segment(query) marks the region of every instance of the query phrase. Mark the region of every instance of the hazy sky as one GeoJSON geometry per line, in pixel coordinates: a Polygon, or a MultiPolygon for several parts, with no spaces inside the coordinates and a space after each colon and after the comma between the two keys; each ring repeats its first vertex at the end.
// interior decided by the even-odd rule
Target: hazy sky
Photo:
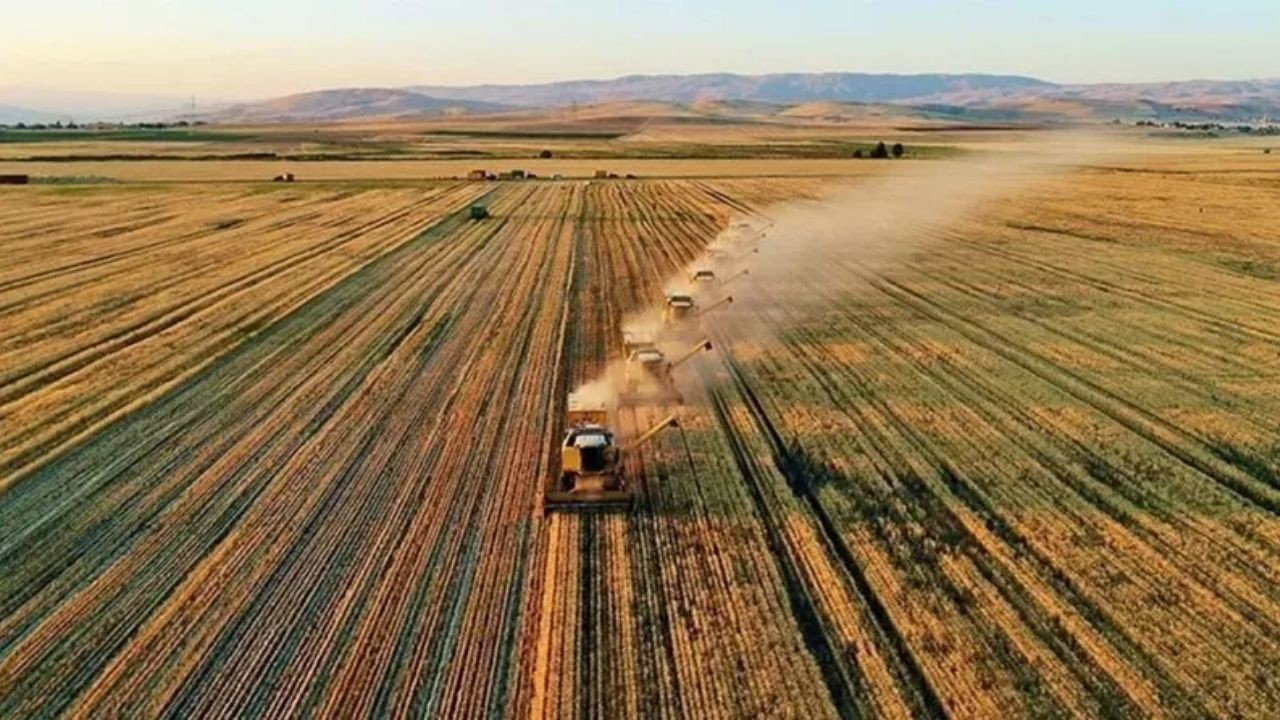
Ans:
{"type": "Polygon", "coordinates": [[[273,0],[0,0],[0,84],[241,99],[330,87],[529,82],[642,73],[819,71],[1019,73],[1064,82],[1280,77],[1280,0],[1000,0],[945,2],[938,0],[720,0],[704,2],[668,0],[273,0]]]}

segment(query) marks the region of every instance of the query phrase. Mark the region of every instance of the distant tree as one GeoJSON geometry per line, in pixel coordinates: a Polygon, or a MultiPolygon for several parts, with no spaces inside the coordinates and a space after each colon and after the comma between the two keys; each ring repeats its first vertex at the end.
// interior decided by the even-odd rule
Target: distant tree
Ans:
{"type": "Polygon", "coordinates": [[[879,141],[869,155],[873,159],[885,159],[889,158],[889,152],[887,147],[883,141],[879,141]]]}
{"type": "Polygon", "coordinates": [[[1265,154],[1271,154],[1272,150],[1270,148],[1266,148],[1263,152],[1265,154]]]}
{"type": "Polygon", "coordinates": [[[24,122],[19,122],[15,124],[15,129],[22,130],[22,129],[26,129],[26,126],[24,122]]]}
{"type": "Polygon", "coordinates": [[[542,149],[539,154],[539,158],[546,159],[552,158],[553,155],[551,150],[547,149],[542,149]]]}
{"type": "Polygon", "coordinates": [[[856,159],[861,159],[865,156],[861,149],[856,149],[853,153],[853,157],[856,159]]]}
{"type": "Polygon", "coordinates": [[[895,143],[891,149],[892,156],[895,158],[901,158],[904,154],[905,150],[904,146],[900,143],[895,143]]]}

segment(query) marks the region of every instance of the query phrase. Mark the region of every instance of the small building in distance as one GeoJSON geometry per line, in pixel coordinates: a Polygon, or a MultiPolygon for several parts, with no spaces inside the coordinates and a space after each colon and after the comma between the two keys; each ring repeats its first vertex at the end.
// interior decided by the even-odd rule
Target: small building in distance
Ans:
{"type": "Polygon", "coordinates": [[[609,177],[609,172],[606,170],[594,170],[594,178],[600,179],[604,179],[609,177]]]}
{"type": "Polygon", "coordinates": [[[284,182],[291,183],[295,181],[295,177],[293,173],[289,172],[276,175],[273,179],[273,182],[284,182]]]}
{"type": "Polygon", "coordinates": [[[489,179],[489,175],[485,169],[473,169],[468,173],[467,178],[469,180],[474,180],[483,181],[489,179]]]}

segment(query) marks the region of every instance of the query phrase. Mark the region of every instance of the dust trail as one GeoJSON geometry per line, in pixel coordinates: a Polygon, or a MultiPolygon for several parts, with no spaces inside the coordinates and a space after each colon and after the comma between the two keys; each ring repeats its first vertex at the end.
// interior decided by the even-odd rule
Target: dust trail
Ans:
{"type": "Polygon", "coordinates": [[[926,251],[940,232],[992,204],[1008,202],[1022,193],[1105,156],[1129,152],[1129,148],[1097,135],[1061,133],[952,161],[897,162],[883,175],[834,189],[818,199],[793,202],[768,211],[767,216],[737,220],[711,246],[731,252],[750,252],[735,264],[750,267],[750,273],[726,289],[736,300],[723,316],[712,319],[719,335],[734,342],[763,344],[788,325],[817,319],[837,299],[858,293],[865,285],[865,277],[893,268],[908,268],[912,258],[926,251]],[[764,240],[750,242],[751,227],[766,227],[764,240]],[[733,227],[744,220],[749,229],[733,227]]]}
{"type": "MultiPolygon", "coordinates": [[[[744,353],[774,340],[789,326],[816,319],[834,303],[865,288],[865,277],[908,263],[916,253],[925,252],[940,230],[957,223],[989,203],[1009,201],[1018,194],[1104,156],[1128,153],[1131,149],[1100,134],[1046,133],[1034,140],[1008,143],[993,150],[954,160],[889,162],[883,174],[836,187],[816,198],[787,203],[756,216],[733,218],[729,228],[708,245],[708,253],[663,283],[667,293],[692,293],[702,308],[731,294],[734,302],[703,318],[701,324],[721,341],[744,353]],[[691,276],[698,269],[713,269],[717,280],[699,283],[691,276]]],[[[660,306],[623,319],[622,328],[644,336],[661,339],[664,330],[660,306]]],[[[623,367],[617,362],[603,376],[577,389],[602,400],[615,398],[623,367]]],[[[698,377],[720,378],[719,374],[696,371],[698,365],[714,367],[720,364],[697,359],[674,377],[685,396],[701,395],[698,377]]],[[[686,343],[658,342],[668,356],[680,350],[686,343]]]]}

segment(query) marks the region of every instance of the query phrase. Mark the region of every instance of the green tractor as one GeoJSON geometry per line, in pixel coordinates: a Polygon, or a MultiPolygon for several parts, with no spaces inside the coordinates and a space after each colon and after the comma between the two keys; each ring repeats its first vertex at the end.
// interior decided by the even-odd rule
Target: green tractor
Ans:
{"type": "Polygon", "coordinates": [[[476,221],[482,220],[491,217],[486,206],[479,204],[472,204],[469,209],[469,216],[471,220],[476,221]]]}

